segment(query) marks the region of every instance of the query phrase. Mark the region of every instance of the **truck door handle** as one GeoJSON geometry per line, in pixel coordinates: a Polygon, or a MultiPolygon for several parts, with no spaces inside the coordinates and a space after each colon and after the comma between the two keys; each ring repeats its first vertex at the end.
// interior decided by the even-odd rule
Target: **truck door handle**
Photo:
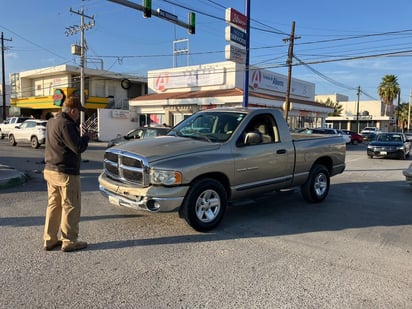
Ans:
{"type": "Polygon", "coordinates": [[[275,152],[278,154],[282,154],[286,153],[286,149],[280,149],[275,152]]]}

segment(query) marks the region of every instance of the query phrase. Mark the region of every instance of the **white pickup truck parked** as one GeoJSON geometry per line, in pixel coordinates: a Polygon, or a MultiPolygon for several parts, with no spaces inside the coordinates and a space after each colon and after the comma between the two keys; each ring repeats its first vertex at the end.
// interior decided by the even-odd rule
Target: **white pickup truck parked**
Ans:
{"type": "Polygon", "coordinates": [[[229,203],[236,200],[253,197],[277,190],[300,186],[303,198],[309,202],[315,203],[323,201],[328,194],[330,186],[330,177],[343,172],[345,168],[346,144],[340,135],[291,134],[280,110],[264,108],[221,108],[202,111],[194,114],[176,126],[165,136],[129,142],[107,149],[104,156],[104,169],[98,180],[100,191],[115,205],[158,212],[178,210],[180,215],[192,228],[203,232],[215,228],[221,220],[229,203]]]}
{"type": "Polygon", "coordinates": [[[28,119],[30,118],[28,117],[9,117],[2,123],[0,123],[0,138],[3,139],[5,138],[3,137],[7,137],[12,128],[13,128],[28,119]]]}

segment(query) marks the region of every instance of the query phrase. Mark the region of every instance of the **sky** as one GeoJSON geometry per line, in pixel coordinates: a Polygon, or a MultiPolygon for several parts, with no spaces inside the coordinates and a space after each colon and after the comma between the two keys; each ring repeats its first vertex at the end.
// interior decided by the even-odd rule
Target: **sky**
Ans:
{"type": "MultiPolygon", "coordinates": [[[[225,61],[224,49],[227,44],[225,37],[225,9],[230,7],[245,14],[246,0],[152,0],[152,9],[161,9],[177,16],[179,20],[187,23],[188,12],[196,12],[196,32],[193,36],[184,28],[158,17],[144,18],[142,12],[110,1],[100,0],[14,0],[0,0],[0,30],[4,36],[4,60],[6,83],[10,82],[8,74],[64,64],[80,65],[80,58],[71,54],[71,44],[80,44],[80,33],[67,34],[67,28],[81,25],[80,11],[85,11],[85,24],[94,21],[94,26],[85,32],[88,67],[147,77],[147,71],[171,68],[177,66],[194,65],[225,61]],[[173,56],[173,50],[189,50],[190,55],[173,56]]],[[[378,100],[377,89],[383,76],[390,74],[396,75],[401,89],[401,102],[408,102],[412,87],[412,2],[408,0],[378,1],[374,0],[351,0],[341,1],[311,0],[285,1],[250,0],[250,65],[255,65],[284,75],[288,74],[287,59],[289,43],[293,21],[295,25],[295,38],[292,77],[314,83],[317,95],[340,93],[348,96],[350,100],[357,100],[357,87],[361,89],[360,100],[378,100]]],[[[141,5],[141,0],[133,2],[141,5]]]]}

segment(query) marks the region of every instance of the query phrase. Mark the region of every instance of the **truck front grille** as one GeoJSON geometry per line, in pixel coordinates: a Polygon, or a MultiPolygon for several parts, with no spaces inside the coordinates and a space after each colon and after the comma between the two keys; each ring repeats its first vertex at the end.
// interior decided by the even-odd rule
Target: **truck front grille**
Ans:
{"type": "Polygon", "coordinates": [[[121,150],[117,149],[110,148],[105,151],[103,164],[104,166],[104,173],[109,177],[114,180],[136,185],[140,187],[145,187],[149,185],[149,169],[147,159],[136,154],[121,150]]]}

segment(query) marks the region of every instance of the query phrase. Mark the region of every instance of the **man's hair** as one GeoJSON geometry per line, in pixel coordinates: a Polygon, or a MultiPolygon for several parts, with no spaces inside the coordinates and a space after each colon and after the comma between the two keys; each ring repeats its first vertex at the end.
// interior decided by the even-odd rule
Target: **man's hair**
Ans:
{"type": "Polygon", "coordinates": [[[81,104],[80,99],[77,95],[73,95],[66,99],[66,100],[63,104],[62,108],[62,112],[66,112],[66,113],[70,112],[71,109],[75,109],[84,110],[84,109],[81,104]]]}

